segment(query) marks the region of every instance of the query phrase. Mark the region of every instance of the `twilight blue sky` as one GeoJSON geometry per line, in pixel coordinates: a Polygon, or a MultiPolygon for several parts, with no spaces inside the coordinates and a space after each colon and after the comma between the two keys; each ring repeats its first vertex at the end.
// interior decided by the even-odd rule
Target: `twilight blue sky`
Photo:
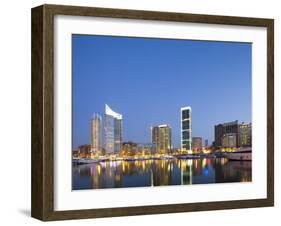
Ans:
{"type": "Polygon", "coordinates": [[[214,125],[223,122],[237,120],[247,122],[251,122],[251,43],[245,43],[180,40],[103,36],[83,35],[72,35],[72,42],[73,72],[72,76],[73,96],[72,104],[73,112],[73,147],[83,144],[90,144],[90,120],[93,113],[100,113],[104,120],[104,105],[108,104],[113,110],[123,115],[123,141],[150,142],[150,126],[158,124],[170,124],[172,128],[172,142],[174,147],[180,147],[180,106],[192,106],[192,136],[199,136],[209,140],[209,144],[214,140],[214,125]]]}

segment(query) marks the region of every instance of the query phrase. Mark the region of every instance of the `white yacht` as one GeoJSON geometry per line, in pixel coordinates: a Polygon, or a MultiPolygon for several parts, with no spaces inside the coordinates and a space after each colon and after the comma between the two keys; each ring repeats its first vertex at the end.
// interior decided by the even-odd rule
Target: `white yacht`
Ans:
{"type": "Polygon", "coordinates": [[[240,148],[233,152],[226,153],[226,157],[230,160],[247,161],[251,161],[252,159],[252,147],[244,147],[240,148]]]}
{"type": "Polygon", "coordinates": [[[78,160],[76,160],[76,164],[89,164],[98,162],[98,160],[90,158],[81,158],[78,160]]]}

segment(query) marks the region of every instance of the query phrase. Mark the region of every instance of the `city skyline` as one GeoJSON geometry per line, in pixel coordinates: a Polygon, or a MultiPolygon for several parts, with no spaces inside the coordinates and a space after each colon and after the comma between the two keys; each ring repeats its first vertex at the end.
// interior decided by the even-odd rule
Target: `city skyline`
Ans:
{"type": "MultiPolygon", "coordinates": [[[[151,133],[151,138],[150,142],[142,143],[138,143],[132,140],[123,140],[123,123],[122,125],[123,118],[122,114],[115,112],[106,103],[105,105],[104,120],[106,124],[102,125],[102,117],[98,113],[94,113],[91,119],[91,152],[101,155],[104,149],[106,154],[120,154],[123,150],[123,144],[128,144],[130,143],[138,145],[148,144],[155,145],[156,153],[163,154],[176,151],[177,150],[186,151],[192,153],[189,151],[201,151],[203,147],[209,148],[208,145],[208,140],[205,140],[203,145],[203,136],[192,136],[192,116],[191,106],[181,107],[180,119],[181,121],[181,147],[174,147],[171,139],[172,129],[169,124],[154,125],[150,127],[151,133]],[[104,132],[104,140],[102,135],[104,132]]],[[[218,148],[219,147],[230,148],[246,146],[251,146],[252,139],[251,136],[251,131],[252,123],[239,122],[237,120],[230,122],[224,122],[214,126],[214,136],[215,138],[211,146],[218,148]],[[233,140],[229,146],[229,139],[233,140]]],[[[88,144],[81,144],[82,147],[88,144]]]]}
{"type": "Polygon", "coordinates": [[[180,40],[170,40],[118,37],[73,35],[73,146],[90,143],[90,129],[89,116],[96,112],[102,112],[101,107],[107,103],[123,115],[123,140],[144,143],[151,141],[149,130],[152,125],[169,124],[172,130],[172,145],[180,148],[180,136],[181,130],[179,114],[181,106],[192,105],[192,135],[202,137],[210,142],[214,141],[214,126],[219,123],[238,119],[242,122],[251,122],[251,45],[247,43],[234,43],[180,40]],[[202,65],[213,70],[202,70],[201,65],[187,63],[189,69],[185,74],[182,70],[186,68],[185,62],[177,62],[184,55],[193,62],[192,55],[203,56],[204,51],[208,56],[213,55],[208,61],[216,61],[217,65],[206,64],[202,60],[202,65]],[[230,78],[222,75],[224,71],[215,65],[233,69],[228,73],[232,74],[229,85],[223,87],[223,81],[230,78]],[[180,57],[174,56],[173,61],[168,55],[164,57],[163,62],[159,59],[168,49],[170,53],[179,52],[180,57]],[[214,82],[219,84],[213,85],[208,77],[215,74],[215,67],[219,78],[213,77],[214,82]],[[142,65],[132,72],[132,67],[136,67],[137,61],[142,65]],[[229,62],[230,49],[234,64],[229,62]],[[135,59],[129,59],[133,51],[135,59]],[[152,53],[151,48],[158,51],[158,53],[152,53]],[[145,51],[149,51],[149,56],[145,55],[145,51]],[[133,47],[140,46],[144,47],[136,49],[133,47]],[[167,69],[167,62],[171,64],[167,69]],[[169,92],[170,88],[175,93],[169,92]],[[181,48],[186,50],[181,52],[181,48]],[[187,86],[182,86],[183,82],[187,86]],[[222,109],[224,105],[227,109],[222,109]],[[235,111],[239,106],[239,111],[235,111]],[[193,49],[193,52],[187,51],[193,49]]]}

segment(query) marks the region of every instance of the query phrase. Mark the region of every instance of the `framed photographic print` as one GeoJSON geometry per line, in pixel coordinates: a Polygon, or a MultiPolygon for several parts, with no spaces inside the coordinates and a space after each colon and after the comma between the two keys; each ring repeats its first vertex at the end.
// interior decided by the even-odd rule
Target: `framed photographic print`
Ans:
{"type": "Polygon", "coordinates": [[[274,23],[273,19],[251,18],[100,8],[52,5],[43,5],[32,9],[32,216],[45,221],[54,220],[106,217],[133,215],[274,206],[274,23]]]}

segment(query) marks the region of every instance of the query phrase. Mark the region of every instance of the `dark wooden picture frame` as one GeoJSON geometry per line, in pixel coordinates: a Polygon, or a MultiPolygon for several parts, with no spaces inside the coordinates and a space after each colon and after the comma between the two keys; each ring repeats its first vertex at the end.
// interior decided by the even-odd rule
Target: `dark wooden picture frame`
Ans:
{"type": "Polygon", "coordinates": [[[43,5],[32,9],[32,117],[32,190],[31,211],[32,217],[45,221],[56,220],[107,217],[149,214],[154,214],[196,211],[242,208],[274,206],[274,19],[269,19],[203,15],[161,12],[128,10],[120,9],[98,8],[54,5],[43,5]],[[87,209],[64,211],[54,211],[54,152],[53,148],[54,142],[53,138],[54,130],[54,61],[54,15],[90,16],[98,17],[119,18],[164,21],[189,22],[213,24],[233,25],[263,27],[267,28],[267,161],[267,198],[263,199],[255,199],[232,201],[205,202],[203,203],[184,203],[164,205],[115,208],[87,209]]]}

